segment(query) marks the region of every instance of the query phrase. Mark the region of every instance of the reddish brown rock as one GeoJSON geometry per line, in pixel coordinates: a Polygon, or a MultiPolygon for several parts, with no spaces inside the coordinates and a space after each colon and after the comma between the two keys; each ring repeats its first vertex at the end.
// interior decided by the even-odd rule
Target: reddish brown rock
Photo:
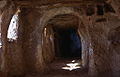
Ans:
{"type": "Polygon", "coordinates": [[[119,4],[119,0],[98,0],[100,1],[92,0],[84,0],[86,1],[78,0],[57,0],[47,0],[43,1],[23,0],[22,1],[18,0],[7,0],[5,1],[0,1],[0,17],[2,21],[0,23],[2,38],[1,36],[2,44],[2,48],[0,51],[0,71],[3,75],[10,76],[21,76],[25,74],[34,73],[43,73],[49,70],[49,64],[53,61],[54,61],[56,55],[54,41],[52,41],[56,38],[54,36],[54,32],[52,28],[53,26],[57,27],[66,28],[70,27],[72,28],[76,28],[78,33],[81,38],[82,46],[82,64],[83,68],[87,69],[89,75],[94,75],[101,76],[105,77],[106,75],[115,77],[120,76],[119,72],[120,72],[120,40],[119,32],[120,34],[120,21],[119,16],[120,12],[119,9],[120,5],[119,4]],[[7,36],[7,32],[11,19],[17,10],[18,7],[21,11],[19,14],[19,20],[18,25],[19,23],[18,32],[18,36],[17,40],[12,41],[8,41],[7,36]]]}

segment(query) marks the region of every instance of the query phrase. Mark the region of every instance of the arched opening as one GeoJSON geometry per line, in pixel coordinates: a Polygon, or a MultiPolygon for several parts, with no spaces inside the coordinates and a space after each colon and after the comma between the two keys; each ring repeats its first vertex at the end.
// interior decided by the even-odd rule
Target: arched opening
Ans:
{"type": "MultiPolygon", "coordinates": [[[[56,66],[59,67],[66,70],[75,70],[79,68],[81,68],[82,52],[82,45],[80,36],[78,32],[79,30],[78,31],[79,23],[79,18],[71,14],[61,14],[63,15],[58,15],[49,20],[46,26],[45,28],[44,26],[43,37],[43,52],[45,61],[49,62],[52,61],[54,65],[55,64],[59,65],[60,66],[56,66]],[[67,67],[64,67],[65,66],[67,67]]],[[[56,67],[55,69],[57,69],[56,67]]]]}
{"type": "Polygon", "coordinates": [[[18,36],[18,30],[19,24],[18,26],[19,16],[18,16],[20,12],[19,8],[13,16],[10,22],[7,34],[7,38],[9,42],[11,42],[17,40],[18,36]]]}
{"type": "Polygon", "coordinates": [[[58,57],[65,58],[69,58],[73,59],[77,58],[81,59],[81,41],[80,37],[78,33],[78,28],[79,24],[77,23],[79,23],[78,19],[79,21],[78,17],[75,16],[70,14],[61,14],[63,15],[58,15],[54,17],[50,20],[48,24],[50,24],[53,30],[54,34],[54,38],[55,52],[55,56],[58,57]]]}

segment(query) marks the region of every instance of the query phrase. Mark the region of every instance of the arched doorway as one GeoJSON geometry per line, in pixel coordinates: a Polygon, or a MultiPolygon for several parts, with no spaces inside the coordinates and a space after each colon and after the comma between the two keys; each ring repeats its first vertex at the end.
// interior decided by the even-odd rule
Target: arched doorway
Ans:
{"type": "MultiPolygon", "coordinates": [[[[55,34],[53,30],[52,30],[53,28],[53,26],[58,27],[59,24],[63,24],[65,25],[61,25],[63,29],[65,27],[66,29],[69,25],[69,27],[73,27],[78,29],[77,32],[79,35],[79,37],[81,37],[82,57],[81,55],[82,60],[81,58],[82,62],[81,63],[83,68],[87,68],[88,66],[89,60],[88,62],[89,56],[89,41],[90,43],[89,39],[89,35],[87,30],[87,26],[85,26],[85,23],[87,22],[84,22],[82,17],[81,16],[77,11],[73,10],[73,8],[67,7],[60,7],[58,8],[50,9],[43,14],[43,15],[40,19],[40,26],[38,27],[36,27],[36,31],[39,32],[36,34],[41,34],[42,32],[42,40],[41,39],[41,36],[36,37],[40,39],[36,41],[38,41],[37,48],[38,48],[40,49],[36,52],[40,54],[37,54],[37,55],[41,57],[43,61],[46,61],[47,63],[44,63],[48,65],[51,64],[47,62],[49,62],[54,61],[53,57],[55,58],[54,54],[53,56],[52,54],[52,59],[49,55],[51,54],[48,54],[49,50],[43,50],[45,49],[49,49],[44,47],[46,46],[43,45],[45,45],[43,40],[44,38],[43,39],[44,33],[43,35],[44,31],[45,31],[45,32],[49,30],[47,29],[51,29],[52,31],[51,36],[52,35],[52,36],[53,37],[54,37],[54,33],[55,34]],[[65,20],[64,20],[64,19],[60,21],[64,21],[65,22],[64,23],[62,22],[57,22],[55,21],[56,22],[52,21],[57,19],[55,18],[58,18],[58,21],[59,21],[59,16],[61,17],[60,19],[65,17],[63,16],[68,16],[64,18],[66,18],[65,20]],[[42,45],[40,45],[40,41],[43,41],[42,42],[42,45]],[[39,53],[41,53],[40,47],[41,49],[42,47],[42,54],[39,53]],[[67,21],[67,17],[69,21],[67,22],[65,21],[66,19],[67,21]],[[71,23],[75,23],[73,24],[71,26],[71,23]],[[47,56],[49,57],[45,58],[47,54],[47,56]],[[56,23],[56,25],[52,24],[55,23],[56,23]],[[76,21],[78,22],[73,22],[76,21]],[[73,17],[75,18],[72,18],[73,17]],[[47,28],[48,27],[50,28],[47,28]]],[[[40,65],[41,65],[41,61],[40,63],[38,63],[40,67],[43,68],[40,65]]],[[[50,35],[49,37],[48,35],[49,39],[51,39],[51,37],[50,35]]],[[[54,45],[51,47],[55,47],[55,45],[51,44],[54,45]]],[[[49,47],[47,43],[45,44],[49,47]]],[[[55,54],[55,51],[52,52],[55,54]]],[[[39,58],[36,59],[39,61],[39,58]]],[[[51,41],[53,43],[55,42],[53,41],[51,41]]],[[[54,40],[53,38],[52,38],[52,40],[54,40]]],[[[48,42],[50,43],[49,41],[48,42]]]]}
{"type": "Polygon", "coordinates": [[[78,32],[79,22],[79,21],[78,17],[71,14],[60,14],[62,15],[58,15],[49,20],[47,25],[44,27],[43,34],[43,45],[42,49],[43,47],[44,60],[47,62],[51,62],[51,61],[55,64],[60,65],[56,67],[62,66],[59,68],[65,69],[66,67],[64,68],[63,66],[67,64],[67,65],[71,64],[73,64],[71,65],[78,64],[74,66],[74,68],[70,66],[71,67],[66,70],[74,70],[80,68],[81,64],[82,56],[82,45],[80,36],[78,32]],[[62,64],[62,65],[59,64],[63,63],[62,64]],[[56,64],[55,62],[56,60],[56,64]]]}

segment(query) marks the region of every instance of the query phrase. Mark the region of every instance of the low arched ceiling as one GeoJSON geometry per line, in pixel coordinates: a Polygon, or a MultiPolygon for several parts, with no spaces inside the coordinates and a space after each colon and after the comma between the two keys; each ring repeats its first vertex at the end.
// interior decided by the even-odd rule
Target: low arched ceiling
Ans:
{"type": "Polygon", "coordinates": [[[36,1],[32,0],[10,0],[13,1],[16,5],[26,7],[31,7],[35,6],[33,7],[44,6],[53,6],[55,4],[56,5],[60,5],[58,4],[62,5],[67,4],[67,6],[69,6],[74,5],[72,6],[81,5],[83,6],[89,4],[93,4],[94,5],[96,3],[103,3],[108,0],[34,0],[36,1]]]}
{"type": "MultiPolygon", "coordinates": [[[[16,6],[24,8],[24,7],[27,8],[25,7],[30,8],[46,8],[44,9],[48,8],[46,9],[50,8],[59,7],[57,6],[62,7],[60,6],[68,7],[72,7],[70,6],[75,7],[84,7],[87,11],[87,7],[89,7],[89,5],[96,8],[96,4],[106,4],[106,3],[110,5],[112,5],[112,6],[114,9],[116,13],[115,15],[119,16],[120,12],[120,0],[34,0],[36,1],[32,0],[1,0],[0,3],[0,8],[4,6],[7,2],[6,1],[10,1],[14,3],[16,6]]],[[[7,3],[9,4],[10,2],[7,3]]]]}
{"type": "Polygon", "coordinates": [[[79,24],[78,19],[79,21],[78,17],[75,16],[70,14],[65,14],[61,15],[58,15],[53,18],[50,20],[49,20],[48,24],[50,24],[54,26],[56,26],[60,28],[71,28],[69,27],[74,28],[75,28],[79,25],[78,22],[79,24]]]}
{"type": "MultiPolygon", "coordinates": [[[[48,24],[48,23],[51,19],[55,19],[53,18],[58,15],[69,14],[74,14],[75,12],[73,8],[62,7],[60,8],[55,8],[44,12],[43,16],[41,17],[40,22],[41,27],[42,27],[48,24]]],[[[68,20],[70,19],[65,19],[68,20]]],[[[57,20],[59,20],[58,18],[57,20]]],[[[71,18],[71,17],[70,16],[70,18],[71,18]]]]}

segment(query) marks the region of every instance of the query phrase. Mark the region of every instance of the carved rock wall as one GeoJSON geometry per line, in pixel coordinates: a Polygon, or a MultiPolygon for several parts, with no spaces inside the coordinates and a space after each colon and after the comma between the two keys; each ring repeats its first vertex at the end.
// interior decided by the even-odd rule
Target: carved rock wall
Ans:
{"type": "MultiPolygon", "coordinates": [[[[15,12],[16,8],[13,7],[15,7],[11,2],[11,5],[9,5],[3,10],[2,21],[1,26],[2,24],[2,39],[3,45],[2,52],[0,57],[2,58],[1,65],[0,63],[1,68],[0,68],[4,75],[22,75],[25,73],[31,73],[36,72],[41,73],[46,71],[47,66],[48,66],[46,61],[51,61],[44,57],[47,52],[42,52],[44,51],[42,47],[43,44],[42,37],[44,27],[47,25],[48,21],[54,17],[54,16],[62,14],[72,14],[79,17],[80,18],[79,23],[79,34],[81,37],[83,45],[83,52],[82,50],[83,58],[82,56],[83,62],[83,66],[87,67],[89,71],[89,74],[95,75],[104,75],[108,72],[110,76],[117,76],[119,77],[120,67],[120,39],[119,41],[120,35],[119,37],[120,30],[119,21],[120,21],[119,17],[115,16],[114,14],[108,13],[107,13],[102,16],[97,16],[96,13],[92,16],[86,16],[85,10],[81,9],[77,7],[73,7],[71,4],[71,7],[62,7],[58,5],[58,7],[47,8],[43,7],[42,9],[40,8],[21,8],[21,12],[19,16],[19,21],[20,19],[19,26],[19,31],[18,35],[19,37],[16,41],[12,42],[8,42],[7,39],[7,31],[9,23],[11,18],[15,12]]],[[[49,53],[48,56],[49,58],[49,53]]]]}

